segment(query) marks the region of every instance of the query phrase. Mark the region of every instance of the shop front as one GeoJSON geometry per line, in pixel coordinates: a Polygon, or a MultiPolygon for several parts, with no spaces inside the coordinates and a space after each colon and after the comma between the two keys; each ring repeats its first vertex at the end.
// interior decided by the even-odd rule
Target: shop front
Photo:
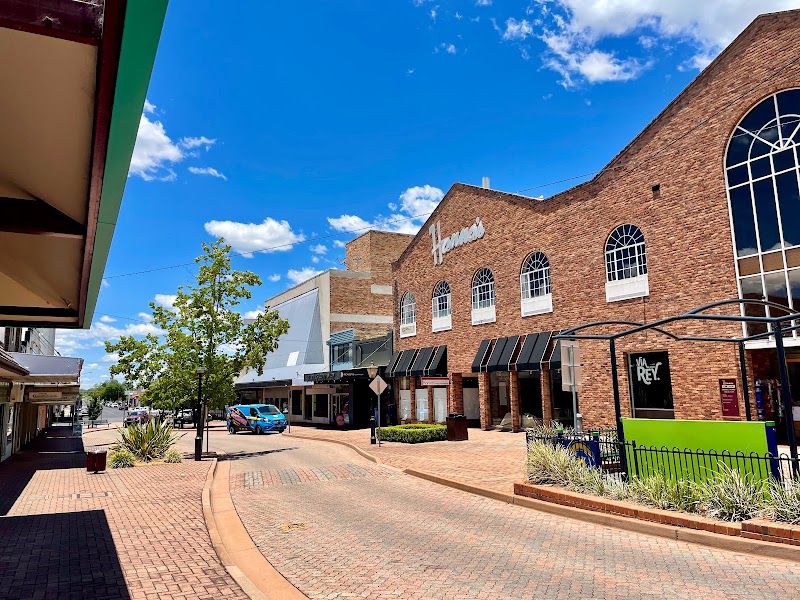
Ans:
{"type": "Polygon", "coordinates": [[[452,407],[451,392],[451,380],[448,375],[447,362],[447,346],[442,345],[415,349],[405,350],[394,354],[385,371],[387,377],[394,381],[395,393],[394,398],[397,408],[390,414],[396,414],[398,420],[403,423],[416,422],[440,423],[445,421],[448,413],[456,412],[448,408],[452,407]]]}

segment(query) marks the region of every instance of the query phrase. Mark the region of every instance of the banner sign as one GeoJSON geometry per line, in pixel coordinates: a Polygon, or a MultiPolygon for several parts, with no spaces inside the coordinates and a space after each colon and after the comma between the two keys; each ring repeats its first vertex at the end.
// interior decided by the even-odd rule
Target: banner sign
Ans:
{"type": "Polygon", "coordinates": [[[29,400],[33,401],[40,400],[57,400],[62,399],[62,391],[30,391],[28,395],[29,400]]]}
{"type": "Polygon", "coordinates": [[[740,415],[737,388],[737,380],[734,378],[721,378],[719,381],[721,405],[723,417],[739,417],[740,415]]]}
{"type": "Polygon", "coordinates": [[[420,377],[421,386],[446,386],[450,385],[450,381],[448,377],[420,377]]]}

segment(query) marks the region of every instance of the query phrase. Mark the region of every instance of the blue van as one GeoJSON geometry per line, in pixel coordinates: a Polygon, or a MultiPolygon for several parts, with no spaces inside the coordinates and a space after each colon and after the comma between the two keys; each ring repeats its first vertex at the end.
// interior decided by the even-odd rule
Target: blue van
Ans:
{"type": "Polygon", "coordinates": [[[282,434],[287,424],[285,417],[277,407],[271,404],[255,404],[253,405],[237,405],[229,407],[226,422],[227,428],[230,434],[235,434],[240,431],[249,431],[259,434],[270,431],[277,431],[282,434]]]}

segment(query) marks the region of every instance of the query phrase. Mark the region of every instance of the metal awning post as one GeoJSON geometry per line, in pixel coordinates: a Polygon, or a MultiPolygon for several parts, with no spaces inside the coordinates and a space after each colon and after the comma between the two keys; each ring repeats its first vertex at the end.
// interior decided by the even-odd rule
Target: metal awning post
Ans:
{"type": "Polygon", "coordinates": [[[745,356],[744,341],[738,341],[739,357],[743,390],[743,396],[745,408],[746,421],[752,421],[751,414],[748,380],[745,356]]]}
{"type": "Polygon", "coordinates": [[[787,439],[789,443],[792,462],[793,475],[797,478],[798,472],[798,462],[797,445],[794,430],[794,423],[792,411],[792,406],[785,353],[782,335],[782,330],[780,322],[776,320],[773,324],[774,329],[782,399],[784,410],[784,415],[787,432],[787,439]]]}
{"type": "Polygon", "coordinates": [[[622,470],[626,477],[628,476],[627,459],[624,434],[621,418],[621,408],[618,377],[615,338],[610,338],[609,342],[613,395],[619,448],[620,465],[622,470]]]}

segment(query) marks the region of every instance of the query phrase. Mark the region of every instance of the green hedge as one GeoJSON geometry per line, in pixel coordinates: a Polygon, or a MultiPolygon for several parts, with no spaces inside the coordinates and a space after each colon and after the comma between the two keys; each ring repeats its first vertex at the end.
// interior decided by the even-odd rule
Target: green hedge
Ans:
{"type": "Polygon", "coordinates": [[[445,441],[447,438],[447,429],[445,425],[417,423],[378,428],[377,433],[381,441],[386,441],[408,443],[419,443],[435,441],[445,441]]]}

